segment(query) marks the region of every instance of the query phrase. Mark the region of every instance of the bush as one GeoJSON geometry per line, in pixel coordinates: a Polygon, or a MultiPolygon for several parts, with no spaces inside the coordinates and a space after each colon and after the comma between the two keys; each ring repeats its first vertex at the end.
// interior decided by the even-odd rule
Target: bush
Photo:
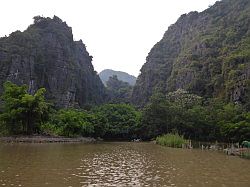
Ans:
{"type": "Polygon", "coordinates": [[[174,134],[169,133],[164,135],[156,137],[156,142],[157,144],[169,147],[181,148],[183,144],[184,145],[188,143],[187,142],[183,137],[176,133],[174,134]]]}
{"type": "Polygon", "coordinates": [[[72,109],[62,109],[52,115],[50,121],[42,125],[42,128],[43,132],[50,134],[64,136],[70,137],[83,136],[91,136],[91,135],[94,131],[94,126],[92,122],[92,115],[84,111],[72,109]]]}
{"type": "Polygon", "coordinates": [[[131,139],[136,138],[136,132],[139,127],[141,118],[141,113],[134,108],[133,106],[126,104],[105,104],[100,106],[93,109],[92,111],[93,113],[96,117],[100,125],[96,125],[96,127],[99,127],[104,132],[103,137],[109,139],[131,139]],[[100,123],[101,121],[102,123],[101,125],[100,123]]]}

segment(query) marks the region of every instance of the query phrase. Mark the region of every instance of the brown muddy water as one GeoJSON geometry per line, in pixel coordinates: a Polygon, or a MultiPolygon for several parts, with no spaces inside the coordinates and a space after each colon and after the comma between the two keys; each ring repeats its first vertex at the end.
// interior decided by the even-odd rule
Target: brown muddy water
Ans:
{"type": "Polygon", "coordinates": [[[250,187],[250,160],[246,160],[238,157],[228,156],[216,151],[210,151],[179,149],[168,148],[149,143],[131,143],[117,142],[107,143],[106,142],[95,144],[83,144],[79,143],[71,144],[63,144],[59,143],[51,144],[0,144],[0,186],[19,186],[36,187],[40,186],[63,187],[94,186],[195,186],[199,187],[206,186],[223,186],[250,187]]]}

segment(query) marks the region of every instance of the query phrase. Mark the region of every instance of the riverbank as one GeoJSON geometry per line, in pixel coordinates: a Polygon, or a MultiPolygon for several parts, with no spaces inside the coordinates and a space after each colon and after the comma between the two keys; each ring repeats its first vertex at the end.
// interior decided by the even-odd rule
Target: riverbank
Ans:
{"type": "Polygon", "coordinates": [[[92,143],[97,141],[95,138],[87,137],[68,138],[66,137],[48,136],[13,136],[9,137],[0,137],[0,142],[7,143],[75,143],[79,142],[84,143],[92,143]]]}

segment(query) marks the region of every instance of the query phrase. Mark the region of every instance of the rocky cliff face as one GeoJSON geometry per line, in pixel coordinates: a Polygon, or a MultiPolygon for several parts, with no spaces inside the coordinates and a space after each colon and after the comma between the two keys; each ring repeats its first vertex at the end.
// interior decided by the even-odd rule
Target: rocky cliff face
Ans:
{"type": "Polygon", "coordinates": [[[47,91],[46,97],[53,102],[59,107],[82,106],[86,104],[100,103],[104,100],[105,94],[105,89],[99,77],[95,71],[91,62],[92,58],[87,51],[85,45],[80,41],[74,41],[71,28],[64,22],[56,16],[52,19],[38,16],[34,18],[34,24],[30,25],[24,32],[17,31],[13,33],[8,37],[4,37],[0,39],[0,92],[2,92],[2,86],[5,81],[8,80],[18,84],[27,84],[31,93],[41,87],[45,87],[47,91]]]}
{"type": "Polygon", "coordinates": [[[141,69],[141,73],[137,80],[136,84],[133,91],[132,102],[138,105],[144,105],[152,94],[159,91],[165,94],[180,88],[205,97],[219,97],[228,100],[240,102],[247,102],[246,99],[250,92],[249,82],[250,76],[250,0],[222,0],[201,13],[193,12],[181,16],[176,23],[170,26],[162,38],[152,49],[148,55],[146,62],[141,69]]]}

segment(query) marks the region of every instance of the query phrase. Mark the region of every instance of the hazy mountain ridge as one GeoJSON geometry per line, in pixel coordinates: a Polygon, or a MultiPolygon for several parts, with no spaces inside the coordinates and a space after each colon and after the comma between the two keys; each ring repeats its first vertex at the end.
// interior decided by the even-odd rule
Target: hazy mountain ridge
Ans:
{"type": "Polygon", "coordinates": [[[250,1],[246,0],[223,0],[215,4],[215,5],[200,13],[196,12],[192,12],[181,16],[176,23],[170,26],[162,38],[151,50],[147,57],[146,62],[141,69],[141,73],[138,78],[132,94],[132,102],[138,105],[144,105],[156,90],[165,94],[180,88],[205,97],[219,97],[227,101],[248,102],[250,71],[250,1]]]}
{"type": "Polygon", "coordinates": [[[108,95],[108,101],[112,103],[129,103],[130,101],[131,96],[132,92],[133,86],[131,85],[127,82],[122,81],[117,78],[117,75],[113,75],[112,77],[109,77],[109,79],[106,83],[106,87],[108,95]]]}
{"type": "Polygon", "coordinates": [[[2,92],[2,86],[5,81],[9,80],[17,84],[27,84],[31,93],[41,87],[45,87],[47,91],[46,96],[49,100],[55,103],[59,107],[81,106],[92,103],[100,103],[104,101],[105,93],[105,89],[99,77],[94,70],[92,63],[92,58],[87,51],[85,46],[80,39],[80,41],[74,41],[71,28],[59,18],[55,16],[53,19],[38,16],[34,18],[34,24],[30,25],[28,29],[23,32],[18,31],[11,33],[9,37],[0,38],[0,92],[2,92]]]}
{"type": "Polygon", "coordinates": [[[119,81],[120,80],[124,82],[128,82],[131,86],[135,85],[136,79],[136,77],[125,72],[112,70],[110,69],[106,69],[102,71],[99,74],[100,77],[103,83],[106,85],[106,84],[109,79],[109,77],[113,77],[111,76],[116,75],[119,81]]]}

